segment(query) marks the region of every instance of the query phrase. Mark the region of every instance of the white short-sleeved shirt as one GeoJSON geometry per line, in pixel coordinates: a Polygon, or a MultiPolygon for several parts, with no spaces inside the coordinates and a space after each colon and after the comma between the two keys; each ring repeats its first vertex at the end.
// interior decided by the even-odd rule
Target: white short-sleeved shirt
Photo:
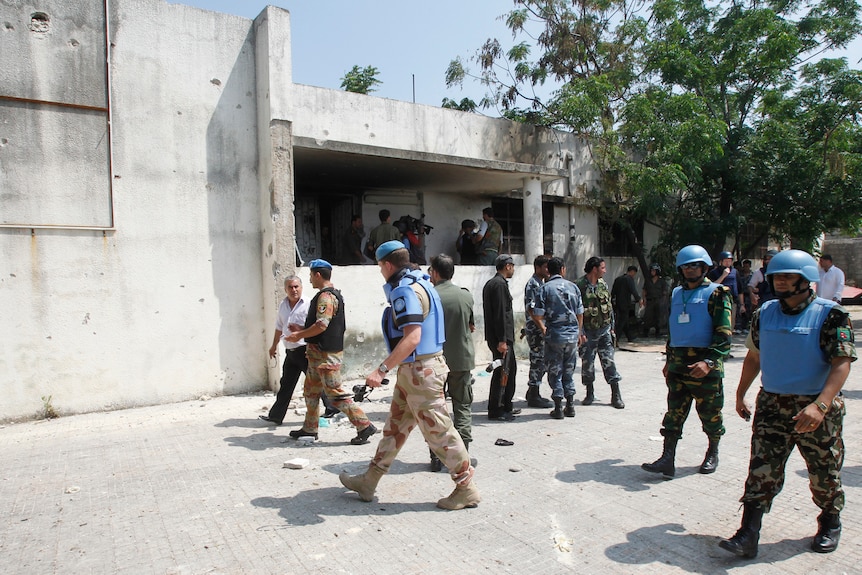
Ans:
{"type": "Polygon", "coordinates": [[[309,306],[309,302],[302,296],[295,306],[291,307],[287,297],[280,303],[276,322],[275,329],[282,332],[282,343],[286,349],[296,349],[307,344],[302,338],[297,342],[288,342],[285,338],[291,333],[288,327],[292,323],[300,326],[304,326],[307,317],[309,306]]]}

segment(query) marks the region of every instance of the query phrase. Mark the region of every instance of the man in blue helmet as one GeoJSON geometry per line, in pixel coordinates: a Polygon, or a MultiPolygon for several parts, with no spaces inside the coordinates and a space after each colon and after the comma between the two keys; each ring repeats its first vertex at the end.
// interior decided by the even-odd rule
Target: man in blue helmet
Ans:
{"type": "Polygon", "coordinates": [[[698,245],[689,245],[680,250],[676,259],[677,270],[682,277],[682,284],[672,292],[669,322],[669,339],[666,349],[666,361],[663,371],[668,389],[667,400],[668,410],[663,419],[664,448],[661,457],[654,462],[641,465],[644,470],[655,473],[662,473],[665,479],[671,479],[675,474],[675,450],[693,401],[709,441],[709,446],[699,472],[703,474],[714,473],[718,464],[718,447],[721,436],[725,433],[722,416],[723,401],[723,360],[729,353],[732,333],[730,292],[726,286],[710,282],[705,276],[712,262],[706,250],[698,245]]]}
{"type": "Polygon", "coordinates": [[[389,305],[383,312],[383,334],[390,354],[366,379],[366,385],[377,388],[387,373],[397,367],[397,380],[382,437],[367,472],[352,477],[343,472],[338,478],[345,487],[358,493],[362,501],[371,501],[380,479],[389,469],[413,428],[418,426],[428,446],[445,465],[456,485],[453,493],[437,502],[439,508],[454,510],[477,506],[481,499],[473,478],[474,470],[462,438],[455,429],[446,405],[443,389],[448,371],[443,355],[445,331],[442,303],[428,276],[410,269],[409,252],[400,241],[388,241],[377,248],[375,255],[381,273],[386,280],[384,289],[389,305]]]}
{"type": "Polygon", "coordinates": [[[856,360],[853,330],[847,311],[835,302],[815,296],[810,286],[819,279],[817,263],[808,253],[798,250],[787,250],[774,255],[767,269],[767,278],[778,301],[768,301],[754,314],[746,345],[748,349],[736,395],[736,412],[747,421],[751,416],[751,406],[744,401],[746,393],[760,372],[762,387],[756,397],[749,469],[744,492],[742,525],[734,536],[719,543],[721,547],[739,556],[752,558],[757,555],[762,516],[770,511],[772,500],[781,490],[784,482],[786,461],[795,446],[806,461],[813,502],[822,510],[817,519],[818,530],[810,546],[814,552],[829,553],[837,548],[841,532],[839,516],[845,502],[840,475],[844,454],[842,431],[845,408],[841,390],[850,372],[851,362],[856,360]]]}

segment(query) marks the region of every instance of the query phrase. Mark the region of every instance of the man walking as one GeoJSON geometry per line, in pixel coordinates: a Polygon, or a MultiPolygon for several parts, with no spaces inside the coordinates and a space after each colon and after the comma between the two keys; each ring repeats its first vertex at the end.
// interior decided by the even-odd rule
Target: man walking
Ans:
{"type": "Polygon", "coordinates": [[[446,407],[443,386],[447,371],[442,353],[445,334],[443,311],[439,296],[424,274],[410,269],[409,252],[399,241],[389,241],[378,247],[375,255],[382,275],[387,280],[384,289],[390,306],[384,310],[383,321],[384,338],[391,353],[366,379],[366,385],[377,388],[388,371],[397,367],[397,380],[382,438],[367,471],[363,474],[354,476],[343,473],[338,477],[344,486],[358,493],[362,501],[371,501],[380,478],[387,472],[414,427],[418,426],[428,446],[445,464],[456,487],[450,495],[437,501],[437,507],[454,510],[477,506],[481,499],[473,478],[474,471],[464,442],[455,430],[446,407]]]}
{"type": "Polygon", "coordinates": [[[615,329],[618,337],[624,334],[629,343],[635,341],[636,337],[633,332],[630,322],[630,318],[631,312],[634,302],[639,302],[641,297],[636,285],[635,280],[638,270],[638,266],[630,265],[627,269],[626,273],[619,276],[614,282],[611,292],[614,312],[615,314],[615,329]]]}
{"type": "Polygon", "coordinates": [[[303,339],[307,342],[308,371],[305,381],[303,394],[307,410],[303,427],[288,434],[293,438],[308,437],[318,438],[319,414],[319,401],[322,393],[329,397],[334,407],[346,415],[357,430],[357,436],[350,440],[355,446],[368,443],[368,438],[378,431],[369,421],[361,407],[353,401],[353,394],[345,391],[342,386],[341,369],[344,345],[345,319],[344,303],[339,290],[335,289],[331,281],[332,265],[325,260],[317,259],[310,262],[310,281],[313,287],[319,290],[309,304],[309,311],[304,328],[287,336],[286,341],[296,343],[303,339]]]}
{"type": "Polygon", "coordinates": [[[580,292],[577,286],[563,277],[566,271],[562,258],[552,257],[547,264],[550,277],[543,285],[537,296],[534,309],[536,321],[545,338],[545,364],[551,385],[554,408],[549,415],[556,420],[575,416],[573,401],[574,395],[574,384],[573,375],[577,357],[578,344],[586,341],[583,331],[584,311],[580,292]],[[564,396],[566,400],[565,410],[561,407],[564,396]]]}
{"type": "Polygon", "coordinates": [[[730,292],[725,286],[710,282],[705,276],[712,262],[705,249],[698,245],[689,245],[680,250],[676,259],[677,269],[684,283],[673,290],[669,322],[670,336],[666,349],[666,361],[663,370],[667,386],[667,410],[663,420],[664,447],[661,457],[654,462],[641,464],[644,470],[654,473],[662,473],[666,480],[675,476],[675,451],[691,406],[694,401],[704,432],[709,440],[709,446],[699,472],[703,474],[713,473],[717,469],[719,441],[725,430],[721,413],[724,401],[723,388],[723,360],[729,354],[732,333],[730,319],[731,305],[730,292]]]}
{"type": "Polygon", "coordinates": [[[500,254],[495,261],[496,275],[485,283],[483,290],[483,308],[485,324],[485,339],[495,361],[500,359],[500,366],[494,370],[490,386],[488,405],[488,418],[492,420],[505,421],[512,421],[520,410],[514,410],[512,403],[515,389],[516,363],[514,352],[514,322],[512,298],[507,282],[514,274],[514,261],[510,254],[500,254]]]}
{"type": "Polygon", "coordinates": [[[856,360],[853,329],[847,311],[831,300],[815,296],[810,285],[819,279],[817,264],[807,252],[788,249],[776,255],[769,264],[766,277],[779,301],[766,302],[754,315],[746,344],[748,348],[736,396],[736,412],[748,421],[752,410],[745,400],[746,393],[760,371],[762,388],[757,395],[753,421],[749,470],[742,499],[743,514],[741,527],[734,536],[719,543],[721,547],[739,556],[752,558],[757,555],[762,516],[770,511],[772,501],[784,485],[786,461],[795,446],[806,462],[813,501],[822,510],[817,519],[818,529],[811,544],[812,551],[828,554],[837,548],[841,533],[840,513],[845,503],[840,474],[844,456],[842,431],[845,408],[841,390],[849,375],[851,362],[856,360]]]}
{"type": "MultiPolygon", "coordinates": [[[[449,371],[446,381],[446,388],[451,399],[453,424],[467,449],[472,441],[472,370],[475,366],[474,346],[471,333],[475,330],[473,307],[473,296],[466,288],[460,287],[451,282],[454,272],[454,263],[451,257],[445,254],[441,254],[432,258],[429,270],[431,281],[440,298],[443,311],[445,331],[445,342],[443,346],[443,354],[449,371]]],[[[431,451],[431,471],[440,471],[442,464],[441,460],[431,451]]]]}
{"type": "Polygon", "coordinates": [[[284,279],[284,288],[286,296],[279,306],[275,327],[275,332],[269,352],[269,356],[274,359],[277,355],[278,342],[282,341],[285,348],[285,355],[279,389],[276,396],[276,400],[270,409],[267,415],[259,415],[260,420],[281,426],[300,375],[307,372],[308,362],[306,355],[306,343],[302,340],[295,342],[287,341],[285,334],[301,330],[305,324],[309,306],[308,301],[302,297],[302,282],[298,276],[290,276],[284,279]]]}
{"type": "Polygon", "coordinates": [[[526,283],[524,296],[525,318],[525,327],[523,333],[529,347],[529,357],[530,365],[528,381],[528,390],[526,396],[528,406],[536,408],[547,408],[553,405],[551,401],[541,396],[540,391],[541,382],[546,372],[543,359],[544,349],[544,337],[534,318],[534,303],[539,290],[543,284],[549,277],[547,265],[550,257],[545,255],[539,255],[534,260],[534,273],[526,283]]]}
{"type": "Polygon", "coordinates": [[[845,280],[844,272],[839,268],[833,264],[833,257],[829,254],[824,254],[819,257],[820,266],[816,292],[819,297],[840,303],[842,299],[845,280]]]}
{"type": "Polygon", "coordinates": [[[586,340],[580,348],[582,363],[581,371],[582,383],[587,390],[582,405],[589,406],[595,401],[594,389],[595,375],[595,358],[598,353],[605,380],[611,388],[611,405],[617,409],[623,409],[625,405],[621,397],[619,386],[620,376],[615,365],[613,312],[611,302],[611,294],[603,278],[606,272],[606,264],[603,258],[594,256],[587,260],[584,270],[586,274],[575,282],[580,291],[584,307],[583,324],[586,340]]]}

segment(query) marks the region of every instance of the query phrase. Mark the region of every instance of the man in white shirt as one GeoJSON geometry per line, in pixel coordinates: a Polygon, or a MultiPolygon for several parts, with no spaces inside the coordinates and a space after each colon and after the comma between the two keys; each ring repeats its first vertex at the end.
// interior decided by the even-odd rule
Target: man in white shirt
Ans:
{"type": "Polygon", "coordinates": [[[269,352],[270,357],[276,358],[279,340],[284,344],[286,354],[284,359],[282,375],[276,399],[268,414],[258,416],[261,420],[281,426],[300,375],[307,372],[308,362],[306,355],[306,342],[301,339],[297,342],[289,342],[285,337],[293,332],[302,330],[306,320],[309,307],[309,302],[302,295],[302,281],[296,276],[288,276],[284,282],[284,287],[287,297],[280,303],[275,328],[275,333],[269,352]]]}
{"type": "Polygon", "coordinates": [[[842,295],[845,281],[845,276],[843,271],[833,264],[833,259],[831,255],[827,254],[822,254],[819,260],[819,281],[816,287],[816,292],[819,297],[840,303],[842,299],[842,295]]]}

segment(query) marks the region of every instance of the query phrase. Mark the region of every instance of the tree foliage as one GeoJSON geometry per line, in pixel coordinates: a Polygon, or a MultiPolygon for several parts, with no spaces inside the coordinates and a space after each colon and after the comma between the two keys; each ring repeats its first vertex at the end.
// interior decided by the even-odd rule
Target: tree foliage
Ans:
{"type": "Polygon", "coordinates": [[[376,67],[368,66],[364,68],[354,65],[352,69],[345,74],[341,81],[341,88],[346,91],[363,94],[368,94],[375,91],[375,86],[380,85],[381,81],[376,78],[380,71],[376,67]]]}
{"type": "MultiPolygon", "coordinates": [[[[716,252],[745,229],[792,240],[795,245],[808,248],[819,234],[833,228],[857,229],[862,221],[862,156],[860,150],[860,75],[841,60],[816,60],[825,50],[844,47],[860,32],[859,7],[854,0],[812,0],[808,3],[753,0],[655,0],[651,5],[639,0],[515,0],[515,8],[504,18],[513,35],[513,46],[506,51],[498,40],[490,39],[477,51],[478,79],[490,90],[483,106],[497,105],[504,117],[569,130],[584,139],[601,174],[601,186],[590,195],[600,210],[628,234],[634,253],[644,260],[632,230],[634,221],[645,219],[661,225],[665,252],[694,241],[716,252]],[[558,87],[546,98],[537,97],[537,90],[548,81],[558,87]]],[[[458,59],[447,69],[447,85],[456,85],[472,74],[458,59]]]]}

